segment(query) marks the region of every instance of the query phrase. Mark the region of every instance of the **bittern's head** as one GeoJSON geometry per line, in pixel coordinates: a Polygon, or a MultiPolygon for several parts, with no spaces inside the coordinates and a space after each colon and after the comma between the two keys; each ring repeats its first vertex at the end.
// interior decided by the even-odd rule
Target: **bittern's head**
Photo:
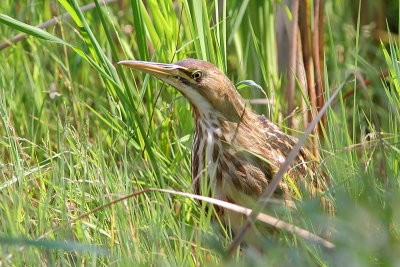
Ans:
{"type": "Polygon", "coordinates": [[[222,71],[209,62],[195,59],[185,59],[172,64],[156,63],[152,62],[125,60],[117,63],[149,74],[171,85],[181,92],[188,100],[199,116],[206,116],[210,113],[222,116],[226,119],[232,121],[239,121],[244,111],[245,105],[241,97],[234,86],[222,71]]]}

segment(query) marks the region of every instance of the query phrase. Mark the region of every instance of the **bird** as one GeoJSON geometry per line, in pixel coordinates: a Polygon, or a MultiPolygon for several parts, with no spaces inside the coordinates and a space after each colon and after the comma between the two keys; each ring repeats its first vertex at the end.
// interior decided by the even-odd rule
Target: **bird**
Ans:
{"type": "MultiPolygon", "coordinates": [[[[190,105],[194,122],[194,135],[191,153],[191,175],[193,188],[196,194],[211,196],[218,199],[241,205],[255,199],[261,195],[297,141],[296,138],[285,133],[274,123],[263,115],[256,114],[242,97],[228,77],[212,63],[202,60],[189,58],[172,63],[161,63],[132,60],[124,60],[117,63],[123,66],[149,74],[177,89],[188,101],[190,105]]],[[[302,148],[295,161],[275,192],[274,197],[286,203],[293,203],[292,197],[295,193],[293,188],[305,188],[313,198],[322,188],[327,186],[315,160],[306,148],[302,148]]],[[[234,222],[237,218],[230,212],[217,208],[217,212],[223,222],[227,223],[228,217],[223,215],[230,213],[230,220],[234,222]]],[[[239,229],[242,224],[238,223],[234,228],[239,229]]]]}

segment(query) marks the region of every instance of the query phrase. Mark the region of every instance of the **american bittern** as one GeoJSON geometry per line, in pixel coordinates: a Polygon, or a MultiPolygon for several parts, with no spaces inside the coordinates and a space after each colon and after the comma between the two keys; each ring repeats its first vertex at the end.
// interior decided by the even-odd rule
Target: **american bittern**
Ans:
{"type": "MultiPolygon", "coordinates": [[[[265,117],[254,113],[246,104],[230,80],[219,69],[209,62],[193,59],[186,59],[172,64],[168,64],[128,60],[119,62],[119,64],[147,73],[171,85],[181,92],[190,103],[195,124],[195,131],[192,149],[191,172],[194,189],[197,194],[211,194],[213,197],[241,205],[245,199],[249,197],[254,199],[262,193],[297,141],[295,138],[284,133],[272,122],[265,117]]],[[[281,182],[280,189],[275,192],[277,198],[289,200],[293,186],[304,186],[314,195],[317,190],[316,181],[318,177],[315,163],[310,159],[309,153],[306,149],[302,149],[287,175],[291,178],[292,183],[290,187],[286,185],[286,181],[281,182]]],[[[224,211],[220,210],[221,216],[224,211]]]]}

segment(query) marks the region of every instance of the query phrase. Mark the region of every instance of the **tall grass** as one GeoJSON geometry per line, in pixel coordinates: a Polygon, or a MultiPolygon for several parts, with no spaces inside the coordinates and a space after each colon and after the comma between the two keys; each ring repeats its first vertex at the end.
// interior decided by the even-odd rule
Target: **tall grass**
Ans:
{"type": "MultiPolygon", "coordinates": [[[[330,175],[336,214],[333,218],[319,212],[314,201],[305,201],[296,212],[276,215],[313,232],[328,223],[332,225],[331,239],[337,246],[331,252],[280,230],[260,238],[268,253],[264,255],[236,253],[231,259],[224,258],[224,252],[231,241],[211,220],[211,211],[194,200],[154,192],[143,194],[97,211],[72,224],[66,222],[118,198],[148,187],[169,188],[191,193],[190,168],[190,148],[193,125],[188,104],[175,90],[146,75],[121,69],[113,63],[125,58],[169,62],[189,57],[209,60],[225,71],[235,83],[245,79],[253,80],[264,88],[273,105],[271,119],[284,126],[283,76],[278,70],[274,25],[275,1],[148,1],[132,0],[100,6],[97,0],[95,9],[83,13],[78,9],[87,1],[18,1],[4,0],[0,8],[0,43],[22,31],[33,35],[0,51],[0,228],[1,262],[7,265],[78,265],[82,264],[103,265],[150,265],[251,264],[258,265],[397,265],[400,246],[399,137],[400,107],[399,65],[400,49],[393,39],[389,44],[375,45],[362,25],[353,26],[345,1],[326,1],[326,23],[325,88],[335,88],[353,72],[361,73],[363,78],[347,83],[343,93],[327,113],[326,137],[321,147],[323,154],[321,167],[330,175]],[[59,21],[56,26],[41,31],[31,27],[66,11],[71,14],[71,19],[59,21]],[[36,241],[40,236],[50,233],[42,242],[36,241]],[[381,79],[381,72],[387,70],[389,75],[381,79]],[[345,97],[353,89],[354,96],[345,97]]],[[[258,90],[242,89],[241,93],[247,98],[265,97],[258,90]]],[[[259,105],[254,108],[266,115],[268,107],[259,105]]],[[[297,88],[299,102],[301,88],[297,88]]]]}

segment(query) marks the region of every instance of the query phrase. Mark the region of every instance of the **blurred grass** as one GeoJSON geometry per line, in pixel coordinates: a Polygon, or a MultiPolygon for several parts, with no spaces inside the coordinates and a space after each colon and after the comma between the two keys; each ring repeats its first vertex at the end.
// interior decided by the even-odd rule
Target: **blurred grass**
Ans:
{"type": "MultiPolygon", "coordinates": [[[[16,241],[23,240],[29,242],[73,218],[117,198],[148,187],[170,188],[190,192],[190,147],[193,125],[188,104],[175,90],[146,75],[119,69],[113,63],[126,58],[170,62],[189,57],[209,60],[225,71],[234,83],[247,79],[262,85],[273,104],[271,119],[284,126],[284,75],[278,71],[274,22],[275,10],[273,0],[258,1],[120,1],[82,13],[77,9],[89,1],[18,1],[4,0],[0,8],[0,13],[27,24],[23,25],[2,16],[0,26],[0,43],[18,33],[68,10],[74,19],[60,21],[45,32],[31,32],[34,36],[0,51],[0,231],[1,261],[6,265],[77,265],[81,264],[104,265],[118,264],[191,265],[209,264],[260,265],[400,265],[397,254],[400,249],[399,138],[400,106],[399,65],[400,49],[393,39],[388,45],[374,43],[369,34],[368,25],[354,25],[345,1],[326,1],[326,88],[335,88],[353,71],[361,73],[367,82],[367,88],[362,88],[359,81],[348,83],[338,102],[329,110],[321,167],[329,173],[333,183],[334,202],[337,213],[332,219],[316,210],[314,201],[305,202],[296,213],[284,215],[286,220],[314,232],[328,222],[335,228],[332,238],[338,248],[328,252],[303,240],[278,231],[261,239],[268,253],[264,256],[238,253],[230,260],[224,259],[222,253],[230,242],[210,220],[210,212],[205,212],[205,206],[188,199],[157,193],[151,193],[111,206],[50,235],[45,247],[30,246],[20,251],[16,241]],[[78,249],[87,245],[105,247],[109,250],[108,256],[78,249]],[[74,250],[59,245],[58,241],[79,245],[74,250]],[[346,98],[344,93],[352,90],[355,95],[346,98]],[[380,77],[387,69],[388,77],[380,77]],[[61,44],[71,43],[73,49],[61,44]]],[[[257,90],[240,90],[247,99],[265,97],[257,90]]],[[[259,104],[256,109],[266,115],[268,108],[259,104]]],[[[298,104],[302,91],[298,88],[298,104]]]]}

